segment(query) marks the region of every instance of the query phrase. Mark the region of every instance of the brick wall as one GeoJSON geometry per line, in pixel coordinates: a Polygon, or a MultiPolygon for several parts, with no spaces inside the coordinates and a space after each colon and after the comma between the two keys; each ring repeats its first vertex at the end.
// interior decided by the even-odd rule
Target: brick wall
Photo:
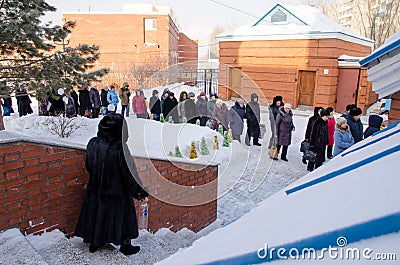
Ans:
{"type": "MultiPolygon", "coordinates": [[[[0,143],[0,231],[14,227],[18,227],[25,234],[40,232],[46,230],[59,229],[68,235],[72,235],[78,218],[85,193],[85,187],[88,177],[85,167],[85,150],[24,142],[0,143]]],[[[167,161],[153,160],[137,158],[136,162],[139,172],[144,184],[149,190],[151,194],[171,194],[171,196],[149,197],[149,230],[154,232],[163,227],[167,227],[176,232],[184,227],[197,232],[216,220],[216,198],[217,186],[216,181],[218,173],[218,166],[200,166],[184,164],[173,164],[167,161]],[[153,181],[149,176],[154,176],[155,172],[159,172],[167,179],[173,183],[196,187],[209,182],[207,189],[200,195],[196,193],[184,193],[166,189],[153,181]],[[184,206],[184,202],[192,202],[203,198],[204,204],[193,206],[184,206]],[[171,201],[183,202],[180,207],[170,204],[171,201]]]]}
{"type": "Polygon", "coordinates": [[[391,108],[389,114],[389,118],[391,122],[399,122],[400,120],[400,92],[398,92],[392,95],[392,99],[391,108]]]}

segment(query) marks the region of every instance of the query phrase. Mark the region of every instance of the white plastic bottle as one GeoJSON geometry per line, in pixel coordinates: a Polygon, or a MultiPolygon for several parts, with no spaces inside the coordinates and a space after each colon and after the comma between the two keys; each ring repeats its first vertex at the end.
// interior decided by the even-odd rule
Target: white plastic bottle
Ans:
{"type": "Polygon", "coordinates": [[[139,207],[140,207],[139,211],[138,222],[138,229],[140,230],[144,229],[147,230],[148,228],[148,206],[147,202],[141,202],[139,207]]]}

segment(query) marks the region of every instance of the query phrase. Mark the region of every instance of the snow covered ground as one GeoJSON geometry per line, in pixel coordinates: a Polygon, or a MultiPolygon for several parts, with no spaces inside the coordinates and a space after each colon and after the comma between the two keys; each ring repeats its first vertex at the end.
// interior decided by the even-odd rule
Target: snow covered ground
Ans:
{"type": "MultiPolygon", "coordinates": [[[[167,153],[174,150],[175,145],[178,144],[185,155],[192,140],[199,141],[203,136],[209,139],[208,145],[211,152],[210,156],[200,158],[196,161],[203,164],[219,163],[219,185],[218,218],[216,222],[208,228],[196,234],[188,230],[181,231],[179,236],[169,231],[161,230],[153,235],[142,231],[140,236],[135,242],[143,247],[141,252],[130,258],[138,264],[152,264],[170,256],[181,248],[190,246],[193,241],[213,231],[234,221],[255,207],[261,202],[284,187],[303,176],[307,173],[306,168],[300,160],[299,144],[303,138],[306,122],[310,112],[295,111],[294,121],[297,129],[293,135],[293,142],[289,149],[288,157],[289,162],[271,160],[267,154],[267,147],[270,135],[268,120],[268,113],[264,110],[262,114],[262,122],[267,124],[267,132],[262,142],[264,143],[262,147],[252,146],[248,147],[235,141],[231,148],[221,148],[218,152],[213,152],[211,139],[213,135],[218,135],[215,131],[193,125],[162,124],[154,121],[144,120],[139,120],[132,116],[127,119],[131,137],[128,142],[132,152],[138,155],[160,158],[168,158],[167,153]]],[[[71,137],[62,139],[49,133],[47,117],[40,117],[34,114],[19,118],[16,113],[9,117],[5,117],[5,125],[8,132],[17,135],[32,137],[50,142],[66,142],[74,145],[85,146],[90,138],[96,135],[99,119],[76,118],[80,128],[71,137]]],[[[187,88],[174,88],[177,95],[183,89],[188,90],[187,88]]],[[[37,103],[34,99],[33,107],[37,114],[37,103]]],[[[222,137],[219,136],[219,142],[222,146],[222,137]]],[[[172,159],[181,161],[178,157],[172,159]]]]}

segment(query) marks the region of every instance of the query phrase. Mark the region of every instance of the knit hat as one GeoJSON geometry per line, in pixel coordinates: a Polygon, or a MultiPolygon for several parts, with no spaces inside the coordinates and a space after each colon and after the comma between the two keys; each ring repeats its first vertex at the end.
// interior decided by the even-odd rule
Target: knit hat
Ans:
{"type": "Polygon", "coordinates": [[[153,90],[152,93],[153,96],[157,95],[158,94],[159,94],[158,90],[153,90]]]}
{"type": "Polygon", "coordinates": [[[110,88],[106,85],[102,88],[106,90],[107,89],[108,89],[110,88]]]}
{"type": "Polygon", "coordinates": [[[243,99],[238,99],[235,101],[239,104],[244,104],[245,103],[243,99]]]}
{"type": "Polygon", "coordinates": [[[170,91],[168,92],[168,96],[174,96],[174,93],[170,91]]]}
{"type": "Polygon", "coordinates": [[[195,97],[195,94],[193,92],[189,92],[188,95],[189,99],[191,97],[195,97]]]}
{"type": "Polygon", "coordinates": [[[128,82],[124,82],[122,86],[123,87],[129,86],[128,82]]]}
{"type": "Polygon", "coordinates": [[[206,93],[204,91],[200,93],[200,96],[206,96],[206,93]]]}
{"type": "Polygon", "coordinates": [[[358,116],[362,114],[362,110],[359,108],[354,108],[352,109],[351,109],[349,113],[351,117],[352,116],[358,116]]]}
{"type": "Polygon", "coordinates": [[[346,118],[342,117],[338,117],[336,121],[337,125],[340,126],[345,123],[347,122],[346,118]]]}
{"type": "Polygon", "coordinates": [[[285,103],[284,105],[284,109],[285,108],[291,109],[292,107],[290,103],[285,103]]]}

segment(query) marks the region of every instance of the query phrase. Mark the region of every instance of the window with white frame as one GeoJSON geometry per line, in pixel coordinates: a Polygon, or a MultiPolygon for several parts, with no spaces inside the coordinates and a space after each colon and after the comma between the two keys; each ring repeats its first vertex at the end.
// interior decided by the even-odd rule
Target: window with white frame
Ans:
{"type": "Polygon", "coordinates": [[[157,19],[153,18],[145,18],[144,20],[145,30],[148,31],[156,31],[157,29],[157,19]]]}

